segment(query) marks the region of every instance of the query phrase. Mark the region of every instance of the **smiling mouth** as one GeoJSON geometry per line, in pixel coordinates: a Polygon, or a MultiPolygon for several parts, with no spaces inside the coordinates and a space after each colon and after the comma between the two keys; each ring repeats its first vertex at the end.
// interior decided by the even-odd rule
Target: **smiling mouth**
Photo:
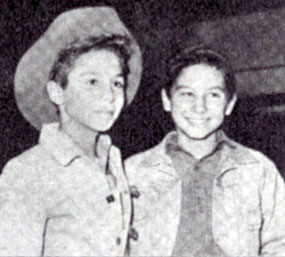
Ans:
{"type": "Polygon", "coordinates": [[[186,118],[188,117],[184,118],[191,123],[202,124],[206,123],[209,119],[205,118],[186,118]]]}

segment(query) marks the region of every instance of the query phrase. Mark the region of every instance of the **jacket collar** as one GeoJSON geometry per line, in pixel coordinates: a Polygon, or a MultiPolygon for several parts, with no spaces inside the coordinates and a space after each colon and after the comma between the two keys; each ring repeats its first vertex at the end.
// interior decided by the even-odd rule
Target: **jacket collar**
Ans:
{"type": "Polygon", "coordinates": [[[49,124],[44,124],[41,130],[39,142],[58,162],[64,166],[68,166],[71,162],[77,158],[84,156],[84,152],[76,145],[68,135],[61,130],[58,123],[51,123],[49,124]]]}
{"type": "MultiPolygon", "coordinates": [[[[219,131],[219,142],[218,147],[222,147],[221,161],[221,165],[222,169],[218,175],[221,175],[228,171],[235,169],[239,165],[245,165],[258,162],[254,156],[250,154],[247,148],[234,141],[227,137],[223,131],[219,131]]],[[[171,175],[176,176],[176,173],[173,168],[172,162],[170,157],[167,153],[167,143],[177,132],[173,131],[168,133],[165,137],[154,149],[155,154],[151,155],[146,161],[145,166],[160,166],[159,171],[171,175]]]]}
{"type": "MultiPolygon", "coordinates": [[[[218,131],[217,138],[217,142],[216,146],[213,151],[203,158],[207,158],[207,156],[210,156],[214,154],[217,150],[221,150],[224,146],[224,145],[228,145],[226,146],[234,149],[236,147],[231,140],[227,137],[223,131],[218,131]]],[[[182,151],[184,152],[184,150],[178,145],[177,140],[177,134],[174,130],[173,132],[170,132],[165,138],[165,145],[166,153],[168,153],[170,149],[182,151]]],[[[191,156],[193,156],[189,153],[186,154],[188,154],[191,156]]]]}

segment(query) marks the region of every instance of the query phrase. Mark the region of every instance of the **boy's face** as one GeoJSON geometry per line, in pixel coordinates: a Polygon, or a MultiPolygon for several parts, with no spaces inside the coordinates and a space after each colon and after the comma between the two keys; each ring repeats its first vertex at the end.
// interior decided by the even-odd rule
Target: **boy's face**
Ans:
{"type": "Polygon", "coordinates": [[[116,54],[108,50],[94,50],[83,54],[75,61],[73,66],[67,77],[68,81],[67,87],[62,90],[64,110],[68,116],[76,122],[91,129],[99,132],[108,130],[113,124],[118,117],[124,105],[125,97],[124,89],[125,83],[119,58],[116,54]]]}
{"type": "Polygon", "coordinates": [[[186,67],[185,67],[178,76],[171,91],[171,98],[167,96],[165,91],[162,92],[164,108],[166,111],[170,111],[177,130],[185,134],[190,138],[199,140],[207,138],[215,133],[224,121],[225,115],[229,115],[231,113],[235,103],[236,97],[235,95],[231,100],[228,100],[224,82],[224,76],[222,72],[206,64],[198,64],[186,67]]]}

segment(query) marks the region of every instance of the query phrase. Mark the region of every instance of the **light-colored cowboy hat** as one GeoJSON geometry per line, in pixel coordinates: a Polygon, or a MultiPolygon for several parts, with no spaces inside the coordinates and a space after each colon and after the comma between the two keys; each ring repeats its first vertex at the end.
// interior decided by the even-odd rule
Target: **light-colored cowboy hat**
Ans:
{"type": "Polygon", "coordinates": [[[114,9],[110,7],[86,7],[68,11],[58,16],[49,27],[45,33],[40,37],[24,55],[21,59],[17,67],[14,83],[15,89],[15,95],[18,107],[24,116],[33,126],[40,131],[42,124],[54,122],[58,120],[55,107],[49,100],[46,90],[49,74],[52,66],[59,51],[74,40],[91,36],[95,36],[117,34],[127,36],[131,39],[131,48],[132,54],[129,63],[130,73],[128,77],[128,87],[126,92],[127,100],[127,104],[130,104],[134,97],[139,85],[142,71],[142,64],[140,48],[131,34],[122,22],[114,9]]]}

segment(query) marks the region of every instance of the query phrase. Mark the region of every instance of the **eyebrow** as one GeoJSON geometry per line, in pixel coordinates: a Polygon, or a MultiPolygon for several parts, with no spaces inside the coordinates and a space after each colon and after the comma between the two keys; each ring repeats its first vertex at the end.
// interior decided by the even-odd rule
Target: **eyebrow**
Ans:
{"type": "MultiPolygon", "coordinates": [[[[99,73],[94,72],[90,71],[92,72],[85,72],[79,73],[80,76],[95,75],[99,75],[99,73]]],[[[123,77],[125,76],[121,73],[120,73],[116,75],[114,76],[116,77],[123,77]]]]}
{"type": "Polygon", "coordinates": [[[192,89],[187,86],[179,85],[175,84],[173,87],[173,89],[177,90],[184,89],[192,89]]]}
{"type": "Polygon", "coordinates": [[[226,89],[223,87],[218,86],[210,88],[210,90],[215,89],[216,90],[220,90],[224,92],[226,92],[226,89]]]}

